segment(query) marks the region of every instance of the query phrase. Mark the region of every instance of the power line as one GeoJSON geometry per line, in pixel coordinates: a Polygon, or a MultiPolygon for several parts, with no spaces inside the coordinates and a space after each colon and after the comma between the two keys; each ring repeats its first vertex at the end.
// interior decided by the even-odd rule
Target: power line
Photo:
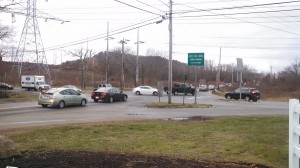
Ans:
{"type": "Polygon", "coordinates": [[[263,6],[277,5],[282,4],[293,3],[297,2],[299,3],[300,1],[298,0],[294,1],[279,2],[273,3],[262,4],[250,5],[241,6],[231,7],[216,8],[206,9],[199,9],[192,7],[182,4],[177,4],[179,5],[191,8],[197,9],[198,10],[193,10],[185,11],[174,13],[172,14],[183,14],[197,12],[208,12],[212,11],[227,10],[237,9],[248,8],[263,6]]]}
{"type": "MultiPolygon", "coordinates": [[[[115,30],[111,32],[108,33],[112,36],[115,35],[116,35],[133,30],[137,29],[138,28],[147,26],[153,24],[157,24],[157,21],[153,22],[147,23],[145,24],[139,25],[140,23],[135,25],[138,25],[134,27],[130,26],[128,26],[124,28],[118,29],[120,30],[115,30]],[[131,27],[133,28],[128,28],[131,27]],[[114,32],[116,33],[111,33],[114,32]]],[[[87,40],[78,40],[80,41],[71,42],[64,45],[61,45],[50,47],[44,50],[46,51],[55,50],[68,47],[77,45],[82,44],[87,42],[87,40]]],[[[88,41],[94,41],[100,39],[106,38],[106,34],[104,33],[102,34],[92,38],[88,38],[88,41]]]]}
{"type": "Polygon", "coordinates": [[[157,10],[159,10],[161,12],[165,13],[165,12],[158,8],[153,6],[154,5],[150,5],[143,2],[139,0],[135,0],[138,2],[145,5],[157,10]]]}
{"type": "MultiPolygon", "coordinates": [[[[209,15],[212,16],[222,16],[232,19],[237,20],[239,21],[248,23],[257,25],[263,27],[271,29],[278,31],[279,31],[295,35],[299,35],[299,34],[292,32],[276,28],[260,24],[253,22],[248,21],[237,18],[231,17],[227,14],[218,14],[210,11],[208,12],[215,14],[213,15],[209,15]]],[[[182,5],[193,9],[202,10],[197,8],[196,8],[184,5],[182,5]]],[[[189,16],[180,16],[183,17],[191,17],[189,16]]],[[[205,15],[200,16],[202,17],[205,15]]],[[[229,14],[232,15],[234,14],[229,14]]],[[[300,10],[299,8],[298,10],[300,10]]],[[[205,11],[207,11],[206,9],[205,11]]],[[[207,14],[206,16],[208,16],[207,14]]]]}
{"type": "Polygon", "coordinates": [[[160,15],[162,14],[158,14],[147,10],[142,9],[132,5],[122,2],[118,0],[114,0],[117,2],[124,4],[124,5],[129,6],[136,9],[149,13],[156,15],[162,16],[160,15]]]}

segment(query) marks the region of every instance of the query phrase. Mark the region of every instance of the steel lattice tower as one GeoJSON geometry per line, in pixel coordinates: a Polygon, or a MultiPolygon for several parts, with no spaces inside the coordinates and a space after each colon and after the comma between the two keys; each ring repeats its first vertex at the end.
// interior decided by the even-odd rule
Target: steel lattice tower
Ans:
{"type": "Polygon", "coordinates": [[[27,0],[27,9],[26,18],[18,46],[15,59],[15,65],[17,66],[19,78],[22,74],[22,70],[32,69],[36,71],[36,74],[44,75],[50,79],[51,79],[51,76],[47,62],[46,55],[44,49],[42,40],[41,35],[38,24],[36,12],[36,0],[27,0]]]}

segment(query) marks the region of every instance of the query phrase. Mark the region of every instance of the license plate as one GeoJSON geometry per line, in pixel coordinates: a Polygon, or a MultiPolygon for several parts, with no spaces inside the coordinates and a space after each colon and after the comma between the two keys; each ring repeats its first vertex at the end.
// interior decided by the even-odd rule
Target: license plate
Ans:
{"type": "Polygon", "coordinates": [[[42,96],[42,99],[49,99],[49,97],[47,96],[42,96]]]}

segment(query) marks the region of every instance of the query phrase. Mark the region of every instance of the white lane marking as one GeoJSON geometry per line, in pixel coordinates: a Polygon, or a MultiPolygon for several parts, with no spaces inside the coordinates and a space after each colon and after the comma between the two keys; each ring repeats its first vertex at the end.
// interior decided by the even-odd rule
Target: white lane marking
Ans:
{"type": "Polygon", "coordinates": [[[46,123],[50,122],[48,123],[53,122],[64,122],[67,120],[46,120],[44,121],[32,121],[22,122],[8,123],[1,123],[0,125],[11,125],[24,124],[39,123],[46,123]]]}

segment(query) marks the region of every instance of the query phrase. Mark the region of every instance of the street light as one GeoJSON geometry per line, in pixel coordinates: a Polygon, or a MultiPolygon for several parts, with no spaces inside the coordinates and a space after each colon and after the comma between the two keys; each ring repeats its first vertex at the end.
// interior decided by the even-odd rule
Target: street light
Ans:
{"type": "Polygon", "coordinates": [[[122,44],[122,48],[121,63],[121,90],[123,90],[124,84],[124,44],[128,44],[125,42],[131,41],[123,38],[124,39],[119,42],[120,43],[122,44]]]}
{"type": "Polygon", "coordinates": [[[139,50],[139,44],[142,44],[146,42],[140,41],[139,40],[139,29],[138,27],[137,36],[137,42],[134,43],[137,44],[137,49],[136,64],[136,71],[135,76],[136,74],[135,83],[136,88],[139,82],[139,66],[138,62],[139,50]]]}
{"type": "Polygon", "coordinates": [[[109,40],[113,40],[114,38],[113,37],[109,37],[109,21],[107,24],[107,38],[104,40],[107,40],[107,44],[106,59],[106,83],[109,83],[109,77],[108,79],[109,71],[109,59],[108,55],[109,49],[109,40]]]}

